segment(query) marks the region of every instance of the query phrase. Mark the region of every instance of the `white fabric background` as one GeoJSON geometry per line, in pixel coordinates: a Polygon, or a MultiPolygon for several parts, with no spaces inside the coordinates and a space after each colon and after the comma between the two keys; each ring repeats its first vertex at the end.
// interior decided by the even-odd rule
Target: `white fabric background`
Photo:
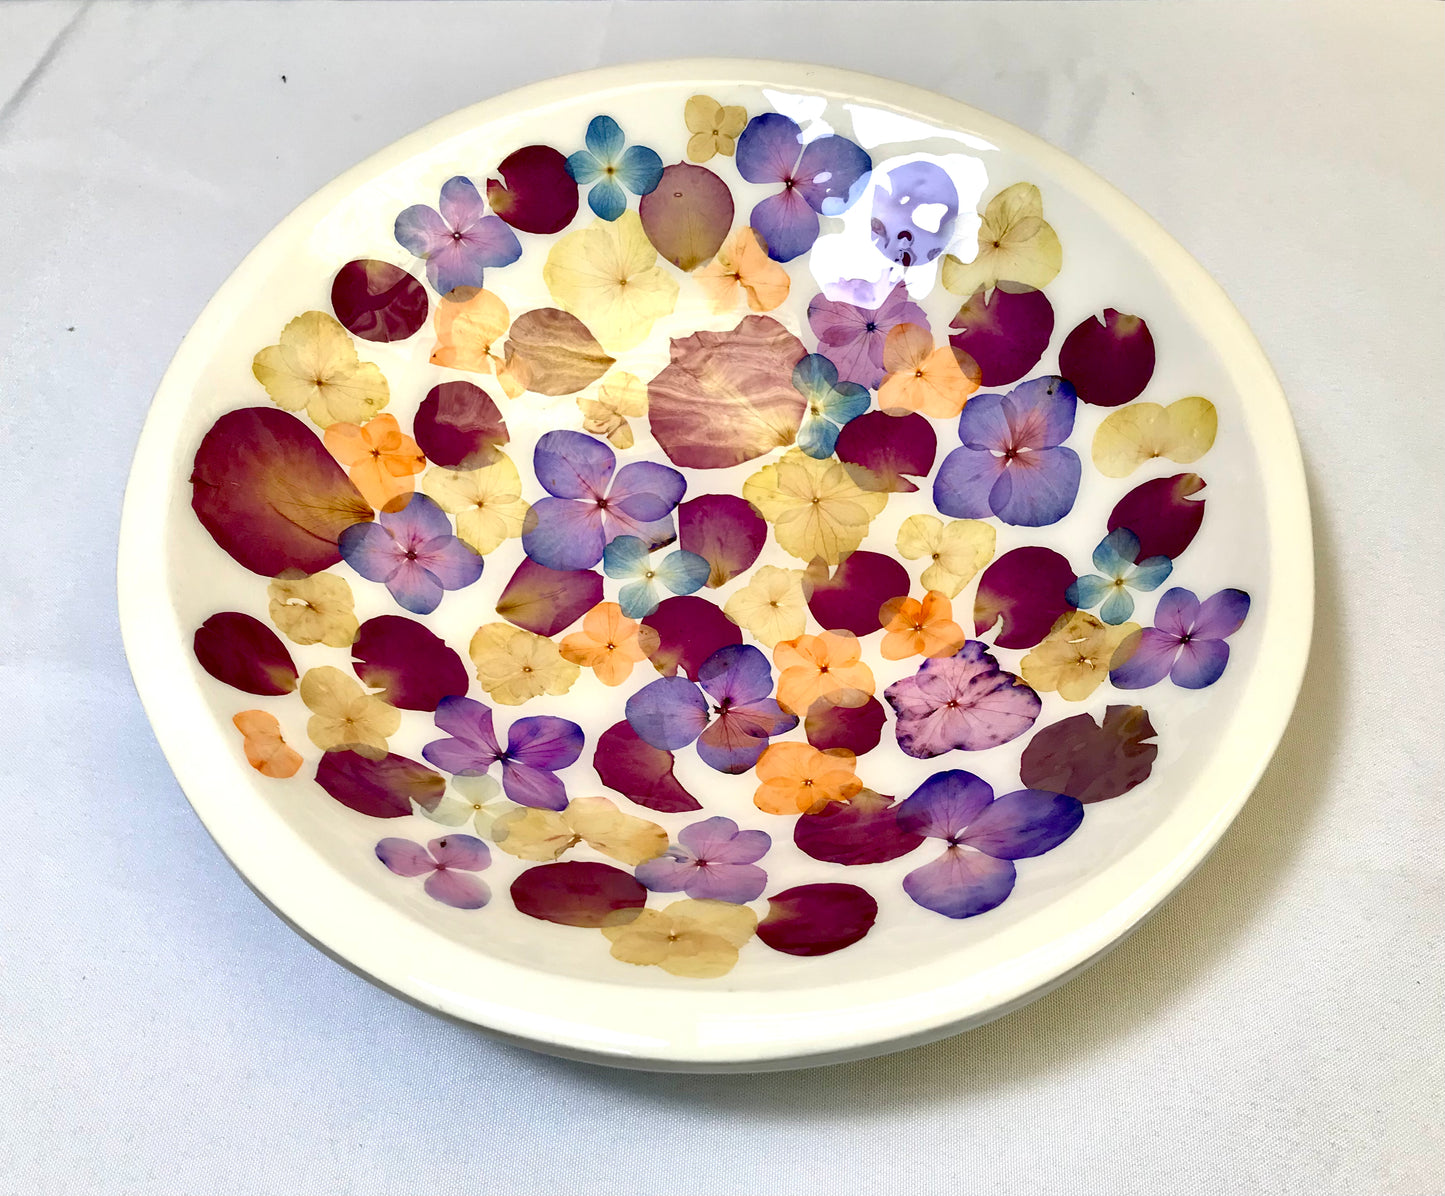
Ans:
{"type": "Polygon", "coordinates": [[[5,519],[0,660],[6,706],[0,738],[0,1193],[620,1193],[661,1196],[908,1192],[1437,1194],[1445,1189],[1445,865],[1442,789],[1442,281],[1445,7],[1377,2],[1336,6],[1087,4],[810,5],[617,3],[471,6],[0,6],[0,483],[5,519]],[[1316,643],[1301,702],[1274,765],[1221,847],[1178,897],[1112,956],[1051,997],[973,1034],[876,1062],[766,1077],[663,1077],[598,1070],[507,1049],[385,996],[294,937],[246,889],[205,836],[166,768],[130,687],[114,615],[113,560],[120,494],[151,391],[199,308],[250,247],[296,203],[345,167],[436,116],[526,81],[604,63],[685,54],[794,57],[889,75],[948,93],[1018,123],[1081,158],[1150,210],[1224,283],[1270,353],[1294,405],[1314,492],[1319,589],[1316,643]]]}

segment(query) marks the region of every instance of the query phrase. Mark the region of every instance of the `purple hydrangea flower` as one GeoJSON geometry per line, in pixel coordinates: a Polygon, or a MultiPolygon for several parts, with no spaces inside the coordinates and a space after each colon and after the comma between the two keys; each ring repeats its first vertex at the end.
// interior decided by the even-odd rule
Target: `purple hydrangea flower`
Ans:
{"type": "Polygon", "coordinates": [[[1155,614],[1155,626],[1141,631],[1121,645],[1117,656],[1125,661],[1110,672],[1110,679],[1117,688],[1136,689],[1152,686],[1167,676],[1179,687],[1199,690],[1214,683],[1222,675],[1229,658],[1229,645],[1224,641],[1244,623],[1251,602],[1247,593],[1236,589],[1224,589],[1202,603],[1190,590],[1176,587],[1163,594],[1155,614]]]}
{"type": "Polygon", "coordinates": [[[885,377],[883,361],[885,343],[889,332],[899,324],[910,323],[928,330],[928,319],[923,309],[909,299],[906,284],[899,282],[877,308],[868,308],[826,298],[822,293],[814,297],[808,308],[809,324],[819,341],[821,352],[837,366],[839,378],[870,388],[877,388],[885,377]]]}
{"type": "Polygon", "coordinates": [[[586,739],[581,728],[571,721],[553,716],[533,716],[516,719],[509,728],[507,747],[503,750],[492,727],[492,710],[483,703],[461,696],[448,696],[438,704],[434,717],[436,726],[452,737],[430,742],[423,749],[423,757],[433,765],[455,775],[472,776],[486,774],[494,763],[501,763],[503,786],[508,798],[521,805],[558,810],[565,809],[568,801],[565,786],[555,773],[577,761],[586,739]]]}
{"type": "Polygon", "coordinates": [[[884,695],[897,714],[896,738],[903,751],[918,758],[931,758],[953,749],[982,750],[1003,744],[1025,733],[1037,719],[1042,705],[1037,693],[1014,675],[1001,670],[982,642],[968,640],[955,656],[926,659],[916,674],[889,685],[884,695]]]}
{"type": "Polygon", "coordinates": [[[645,887],[656,892],[685,892],[690,899],[713,900],[742,904],[759,898],[767,884],[767,873],[755,864],[771,847],[771,837],[762,830],[740,830],[734,821],[725,817],[714,817],[692,824],[679,833],[677,842],[661,856],[638,866],[634,874],[645,887]]]}
{"type": "Polygon", "coordinates": [[[413,494],[381,511],[375,521],[353,524],[342,532],[337,542],[340,555],[361,577],[385,584],[397,603],[412,613],[429,614],[440,604],[444,591],[461,589],[477,581],[483,570],[483,558],[455,536],[447,516],[436,503],[423,494],[413,494]]]}
{"type": "Polygon", "coordinates": [[[769,660],[753,645],[730,644],[713,653],[699,668],[697,684],[682,676],[660,678],[646,686],[628,699],[625,709],[627,720],[640,739],[654,747],[673,752],[697,741],[699,757],[718,771],[735,774],[751,769],[768,744],[769,738],[795,728],[798,717],[784,712],[772,697],[773,681],[769,660]]]}
{"type": "Polygon", "coordinates": [[[606,443],[572,430],[549,431],[538,440],[534,453],[534,472],[549,496],[532,505],[533,525],[522,535],[525,552],[537,563],[556,570],[589,569],[602,559],[606,545],[618,536],[631,534],[653,549],[676,538],[672,513],[686,490],[684,475],[670,467],[647,461],[633,462],[616,471],[616,455],[606,443]]]}
{"type": "Polygon", "coordinates": [[[959,435],[963,445],[946,456],[933,485],[937,510],[950,517],[983,519],[994,516],[1012,525],[1035,527],[1055,523],[1071,511],[1081,478],[1081,462],[1074,451],[1062,445],[1073,429],[1077,398],[1072,386],[1062,377],[1046,376],[1025,381],[1005,395],[990,394],[971,397],[959,419],[959,435]]]}
{"type": "Polygon", "coordinates": [[[1059,845],[1077,829],[1083,818],[1083,804],[1070,796],[1039,790],[1020,790],[995,799],[992,788],[978,776],[963,770],[949,770],[929,778],[897,808],[896,825],[905,832],[944,840],[948,846],[936,860],[910,872],[903,880],[904,891],[919,905],[953,919],[972,917],[995,908],[1009,896],[1017,878],[1013,860],[1040,855],[1059,845]]]}
{"type": "Polygon", "coordinates": [[[376,843],[376,856],[395,874],[406,877],[428,876],[423,886],[426,893],[436,901],[460,909],[478,909],[486,905],[490,898],[490,889],[483,880],[471,874],[487,868],[490,863],[490,851],[485,842],[469,835],[453,834],[430,841],[426,846],[401,838],[388,838],[376,843]]]}
{"type": "Polygon", "coordinates": [[[438,210],[419,204],[405,209],[395,221],[394,234],[398,242],[410,252],[426,261],[426,274],[433,288],[443,296],[458,287],[481,288],[485,268],[506,266],[519,259],[522,249],[515,232],[498,216],[485,214],[486,204],[472,182],[464,176],[453,176],[442,185],[438,210]]]}
{"type": "Polygon", "coordinates": [[[847,209],[860,195],[873,165],[868,154],[854,142],[837,135],[824,136],[804,144],[800,127],[791,119],[779,113],[765,113],[753,118],[736,141],[735,159],[740,176],[751,183],[782,184],[782,191],[756,204],[748,222],[762,238],[770,257],[783,263],[808,251],[818,236],[819,214],[835,215],[847,209]]]}

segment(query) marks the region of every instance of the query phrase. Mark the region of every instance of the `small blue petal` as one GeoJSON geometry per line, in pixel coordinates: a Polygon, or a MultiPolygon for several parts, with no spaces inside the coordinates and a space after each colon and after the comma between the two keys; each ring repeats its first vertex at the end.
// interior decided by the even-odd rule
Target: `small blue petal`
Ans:
{"type": "Polygon", "coordinates": [[[820,400],[832,394],[838,382],[837,366],[825,355],[818,353],[805,355],[794,367],[791,380],[795,389],[807,398],[820,400]]]}
{"type": "Polygon", "coordinates": [[[641,619],[653,614],[661,603],[654,581],[650,579],[643,579],[629,582],[620,588],[618,598],[619,605],[624,615],[631,619],[641,619]]]}
{"type": "Polygon", "coordinates": [[[570,155],[566,160],[565,166],[568,173],[578,184],[584,186],[602,177],[604,170],[604,164],[600,163],[594,155],[584,150],[570,155]]]}
{"type": "Polygon", "coordinates": [[[871,395],[868,389],[860,384],[851,382],[843,382],[836,385],[832,393],[822,404],[824,414],[841,426],[867,411],[871,404],[871,395]]]}
{"type": "Polygon", "coordinates": [[[1137,559],[1141,543],[1130,529],[1120,527],[1109,533],[1099,544],[1093,553],[1093,562],[1096,569],[1107,577],[1122,577],[1137,559]]]}
{"type": "Polygon", "coordinates": [[[593,186],[588,194],[589,208],[600,218],[607,221],[616,221],[627,210],[627,200],[625,190],[612,178],[605,178],[593,186]]]}
{"type": "Polygon", "coordinates": [[[804,421],[797,432],[797,445],[807,456],[817,459],[823,459],[831,456],[835,449],[840,431],[837,425],[822,417],[809,415],[804,421]]]}
{"type": "Polygon", "coordinates": [[[586,131],[585,142],[588,149],[603,166],[616,164],[625,144],[625,137],[620,127],[613,118],[604,114],[593,118],[586,131]]]}
{"type": "Polygon", "coordinates": [[[607,544],[603,556],[604,573],[611,579],[630,579],[643,578],[649,570],[649,549],[647,544],[638,537],[623,535],[615,538],[607,544]]]}
{"type": "Polygon", "coordinates": [[[1136,566],[1129,577],[1127,584],[1132,588],[1141,592],[1148,592],[1154,590],[1168,578],[1172,571],[1172,560],[1164,555],[1148,557],[1136,566]]]}
{"type": "Polygon", "coordinates": [[[1069,605],[1079,610],[1087,610],[1099,604],[1114,588],[1110,579],[1096,575],[1086,575],[1079,578],[1067,588],[1065,597],[1069,605]]]}
{"type": "Polygon", "coordinates": [[[710,566],[707,560],[699,555],[685,550],[680,550],[670,554],[657,565],[656,572],[657,580],[674,594],[683,595],[692,594],[705,584],[710,574],[710,566]]]}
{"type": "Polygon", "coordinates": [[[1100,617],[1103,622],[1110,625],[1117,625],[1126,621],[1133,612],[1135,603],[1132,595],[1126,587],[1111,587],[1112,591],[1100,609],[1100,617]]]}
{"type": "Polygon", "coordinates": [[[623,186],[638,196],[649,194],[659,185],[663,172],[663,164],[659,155],[647,146],[633,145],[625,151],[616,166],[616,177],[623,186]]]}

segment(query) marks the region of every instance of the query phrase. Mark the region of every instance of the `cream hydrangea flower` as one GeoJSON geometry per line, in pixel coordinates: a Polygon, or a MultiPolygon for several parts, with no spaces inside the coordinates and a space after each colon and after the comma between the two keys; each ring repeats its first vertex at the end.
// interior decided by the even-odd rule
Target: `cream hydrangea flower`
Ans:
{"type": "Polygon", "coordinates": [[[728,156],[734,155],[736,138],[740,135],[747,123],[747,111],[743,106],[720,105],[713,97],[699,94],[688,98],[684,108],[684,122],[691,136],[687,144],[687,158],[694,163],[705,163],[717,154],[728,156]]]}
{"type": "Polygon", "coordinates": [[[1023,658],[1020,668],[1022,679],[1036,691],[1056,691],[1067,701],[1081,701],[1087,699],[1109,675],[1112,659],[1120,644],[1140,629],[1133,621],[1109,627],[1090,614],[1074,610],[1059,617],[1046,638],[1023,658]]]}
{"type": "Polygon", "coordinates": [[[594,397],[578,397],[577,402],[584,418],[583,428],[588,433],[607,437],[614,446],[620,449],[632,448],[635,438],[627,419],[644,417],[647,412],[648,398],[646,384],[631,373],[620,371],[606,377],[594,397]]]}
{"type": "Polygon", "coordinates": [[[737,963],[739,949],[755,934],[758,916],[746,906],[716,901],[684,899],[662,908],[643,908],[635,919],[620,925],[604,927],[602,932],[612,944],[611,955],[621,961],[642,966],[658,966],[670,974],[692,978],[713,978],[727,974],[737,963]]]}
{"type": "Polygon", "coordinates": [[[962,519],[946,522],[933,515],[919,514],[908,517],[900,527],[897,538],[897,550],[906,559],[930,559],[932,563],[923,571],[921,581],[926,589],[939,591],[951,599],[955,597],[992,558],[996,547],[996,531],[992,525],[982,520],[962,519]]]}
{"type": "Polygon", "coordinates": [[[377,696],[367,693],[356,680],[333,666],[320,666],[308,670],[301,679],[299,690],[301,698],[313,716],[308,722],[307,733],[313,743],[324,750],[351,749],[378,759],[388,751],[387,739],[400,728],[401,713],[377,696]]]}
{"type": "Polygon", "coordinates": [[[807,562],[817,559],[834,566],[860,545],[871,523],[887,504],[888,493],[863,490],[835,458],[815,459],[794,447],[778,462],[763,467],[743,484],[742,494],[773,526],[775,539],[786,552],[807,562]]]}
{"type": "Polygon", "coordinates": [[[807,573],[803,570],[766,565],[758,568],[751,576],[747,585],[730,596],[724,605],[724,613],[735,623],[746,630],[767,647],[772,648],[780,641],[798,638],[806,629],[808,611],[807,602],[807,573]]]}
{"type": "Polygon", "coordinates": [[[1167,406],[1146,402],[1130,403],[1112,412],[1097,429],[1092,444],[1092,458],[1095,465],[1106,477],[1125,478],[1148,460],[1163,457],[1182,464],[1194,462],[1212,447],[1217,433],[1217,411],[1209,400],[1200,396],[1188,396],[1167,406]]]}
{"type": "Polygon", "coordinates": [[[485,774],[474,776],[453,776],[448,778],[447,788],[441,799],[433,809],[429,810],[413,800],[412,811],[440,824],[453,827],[460,826],[470,820],[479,835],[487,839],[493,838],[495,824],[504,814],[523,808],[501,796],[501,786],[495,778],[485,774]]]}
{"type": "Polygon", "coordinates": [[[1043,205],[1039,189],[1032,183],[1019,182],[1001,191],[987,205],[977,237],[978,249],[973,261],[965,263],[953,255],[946,255],[941,270],[941,282],[946,289],[956,294],[971,295],[981,287],[990,289],[1002,280],[1037,288],[1045,287],[1058,273],[1062,264],[1061,244],[1054,230],[1043,218],[1043,205]]]}
{"type": "Polygon", "coordinates": [[[295,579],[276,578],[269,583],[267,592],[269,599],[268,613],[273,623],[293,642],[304,645],[320,643],[330,647],[346,647],[354,641],[359,625],[355,614],[353,593],[347,581],[338,575],[323,572],[295,579]]]}
{"type": "Polygon", "coordinates": [[[276,344],[260,350],[253,359],[252,372],[276,404],[289,412],[305,409],[311,420],[323,429],[337,422],[362,424],[382,410],[389,401],[389,387],[380,369],[373,363],[360,361],[350,334],[332,317],[320,311],[309,311],[288,322],[276,344]]]}
{"type": "Polygon", "coordinates": [[[507,539],[522,536],[531,506],[521,497],[522,484],[516,465],[504,454],[500,453],[492,464],[471,471],[456,471],[434,466],[422,477],[422,490],[446,512],[454,515],[458,537],[481,556],[492,552],[507,539]]]}
{"type": "Polygon", "coordinates": [[[495,622],[481,626],[470,641],[469,654],[483,688],[494,701],[503,705],[519,705],[542,694],[559,695],[566,693],[580,676],[580,667],[562,656],[556,643],[549,639],[504,622],[495,622]]]}
{"type": "Polygon", "coordinates": [[[666,831],[656,823],[621,812],[607,797],[575,797],[563,811],[533,808],[517,808],[499,818],[494,826],[496,846],[518,858],[531,861],[556,860],[577,843],[584,842],[596,851],[633,867],[663,854],[669,845],[666,831]]]}

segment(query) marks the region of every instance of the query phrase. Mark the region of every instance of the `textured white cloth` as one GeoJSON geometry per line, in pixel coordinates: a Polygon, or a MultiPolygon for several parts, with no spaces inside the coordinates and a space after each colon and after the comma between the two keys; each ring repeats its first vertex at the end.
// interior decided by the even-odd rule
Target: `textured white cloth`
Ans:
{"type": "Polygon", "coordinates": [[[1442,281],[1445,7],[1377,2],[1336,6],[1175,4],[813,5],[727,4],[0,6],[0,418],[6,546],[0,579],[0,671],[7,700],[0,763],[0,1193],[496,1193],[500,1196],[940,1193],[1437,1194],[1445,1190],[1445,984],[1445,800],[1442,796],[1442,281]],[[189,323],[240,258],[290,208],[342,169],[436,116],[520,83],[609,62],[692,54],[802,58],[935,87],[1017,123],[1075,154],[1151,211],[1223,282],[1271,355],[1294,405],[1314,493],[1319,590],[1315,649],[1298,711],[1272,768],[1220,849],[1176,898],[1114,954],[1053,996],[973,1034],[875,1062],[765,1077],[650,1076],[588,1068],[502,1047],[378,992],[286,931],[230,870],[187,807],[153,740],[125,672],[114,611],[113,558],[121,489],[150,394],[189,323]]]}

